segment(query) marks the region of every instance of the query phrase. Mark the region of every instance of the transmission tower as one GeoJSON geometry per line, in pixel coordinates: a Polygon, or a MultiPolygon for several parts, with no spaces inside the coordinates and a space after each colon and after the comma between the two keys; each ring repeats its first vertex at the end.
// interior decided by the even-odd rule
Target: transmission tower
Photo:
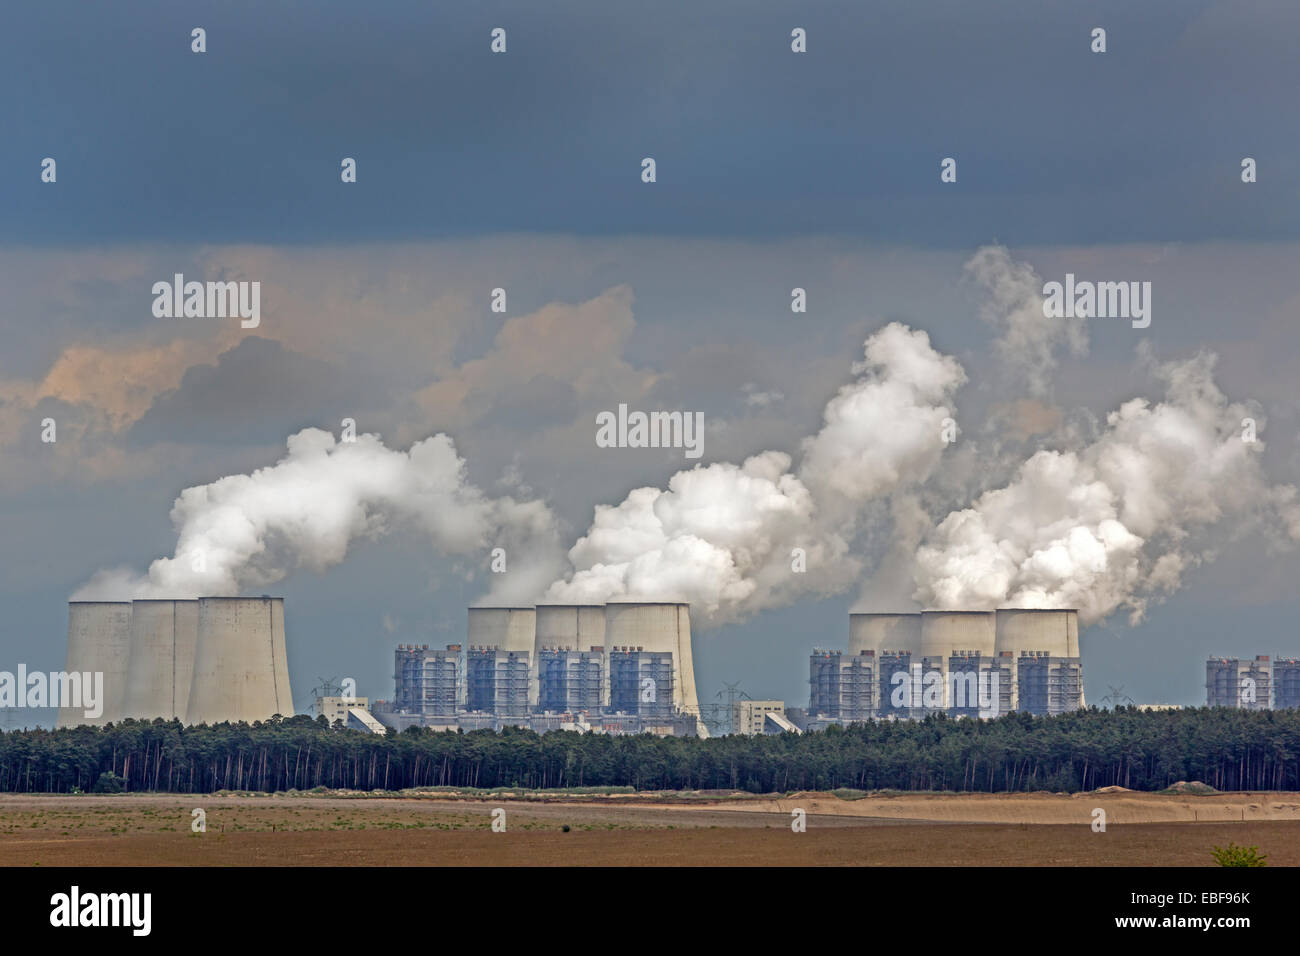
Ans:
{"type": "Polygon", "coordinates": [[[1113,685],[1108,685],[1109,694],[1102,698],[1102,704],[1109,702],[1113,708],[1126,704],[1135,706],[1136,702],[1130,697],[1124,693],[1125,689],[1123,685],[1117,687],[1113,685]]]}
{"type": "Polygon", "coordinates": [[[734,719],[734,706],[737,700],[753,698],[740,687],[740,682],[724,683],[724,689],[718,692],[714,697],[721,698],[725,695],[728,702],[724,705],[712,705],[719,709],[725,706],[725,713],[722,720],[718,721],[719,725],[724,728],[724,734],[730,734],[735,732],[734,719]]]}
{"type": "Polygon", "coordinates": [[[342,696],[342,685],[338,683],[338,677],[328,678],[317,677],[321,683],[311,691],[315,700],[324,697],[335,697],[342,696]]]}

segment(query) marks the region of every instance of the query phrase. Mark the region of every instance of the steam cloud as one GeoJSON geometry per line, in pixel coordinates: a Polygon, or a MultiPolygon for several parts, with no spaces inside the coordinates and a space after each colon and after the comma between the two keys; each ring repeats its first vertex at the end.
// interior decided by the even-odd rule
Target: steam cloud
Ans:
{"type": "Polygon", "coordinates": [[[1103,435],[1075,450],[1040,450],[1025,461],[1009,485],[983,494],[968,508],[950,513],[916,553],[916,600],[935,608],[1078,607],[1083,621],[1096,621],[1125,606],[1134,624],[1142,618],[1150,601],[1176,591],[1185,570],[1214,556],[1198,535],[1211,529],[1236,531],[1274,516],[1293,520],[1294,488],[1268,486],[1260,466],[1261,443],[1243,441],[1243,420],[1252,414],[1246,406],[1229,402],[1213,381],[1214,355],[1205,352],[1187,361],[1155,365],[1145,349],[1140,353],[1166,387],[1166,398],[1155,405],[1142,398],[1131,399],[1109,415],[1103,435]]]}
{"type": "Polygon", "coordinates": [[[980,318],[999,332],[993,343],[994,351],[1014,378],[1025,385],[1031,396],[1040,397],[1048,393],[1051,376],[1058,363],[1056,354],[1063,345],[1075,356],[1085,355],[1088,350],[1087,328],[1082,320],[1046,320],[1043,313],[1042,280],[1029,264],[1013,262],[1006,247],[991,245],[979,249],[965,265],[965,272],[985,289],[988,296],[980,310],[980,318]]]}
{"type": "Polygon", "coordinates": [[[862,573],[862,562],[849,551],[866,502],[926,480],[939,463],[944,449],[943,431],[953,393],[967,379],[958,362],[933,350],[926,333],[892,322],[866,340],[864,360],[852,367],[859,380],[842,388],[826,407],[821,431],[804,441],[801,466],[794,472],[789,454],[768,450],[740,464],[718,463],[676,473],[665,490],[649,487],[635,489],[617,506],[597,506],[593,525],[568,553],[576,572],[550,586],[545,599],[560,602],[602,602],[623,598],[689,601],[698,615],[718,621],[788,602],[806,592],[836,593],[855,582],[862,573]],[[808,574],[791,574],[794,548],[805,551],[808,574]]]}
{"type": "Polygon", "coordinates": [[[338,442],[331,433],[310,427],[288,438],[288,454],[273,466],[184,490],[170,512],[178,537],[174,557],[155,560],[144,577],[122,568],[99,572],[72,597],[77,600],[234,595],[278,582],[298,566],[320,572],[342,561],[354,540],[379,538],[395,527],[409,525],[427,534],[434,549],[443,554],[485,556],[489,547],[504,547],[513,566],[511,574],[493,575],[497,588],[490,597],[503,601],[530,600],[563,566],[555,517],[543,502],[490,497],[466,481],[465,466],[449,436],[440,434],[414,444],[407,453],[387,448],[378,435],[362,434],[353,442],[338,442]]]}
{"type": "MultiPolygon", "coordinates": [[[[174,556],[155,560],[143,577],[123,568],[99,572],[73,599],[225,595],[268,586],[300,566],[319,571],[340,563],[357,538],[378,538],[399,525],[419,529],[439,553],[484,558],[491,547],[506,547],[511,573],[493,576],[492,602],[601,602],[622,599],[689,601],[697,618],[719,623],[815,594],[838,594],[871,574],[861,594],[877,610],[897,610],[913,602],[934,608],[1077,607],[1086,623],[1127,608],[1132,620],[1179,587],[1186,570],[1214,557],[1206,538],[1262,526],[1300,541],[1300,494],[1290,485],[1269,486],[1261,468],[1262,443],[1241,440],[1248,407],[1229,401],[1213,381],[1213,354],[1161,365],[1139,347],[1139,359],[1164,387],[1163,400],[1131,399],[1112,412],[1097,436],[1064,429],[1049,446],[1005,462],[1010,480],[970,501],[952,472],[941,473],[955,392],[967,381],[959,362],[934,350],[926,333],[892,322],[868,338],[853,380],[829,400],[820,430],[801,443],[799,465],[784,451],[763,451],[738,464],[716,463],[677,472],[664,488],[638,487],[617,505],[598,505],[590,528],[563,557],[555,517],[543,501],[490,497],[469,483],[451,438],[439,433],[401,453],[370,434],[342,444],[327,432],[309,428],[288,438],[288,454],[275,465],[183,491],[170,514],[179,535],[174,556]],[[808,572],[791,573],[800,559],[808,572]]],[[[998,331],[993,347],[1008,374],[1038,400],[1046,394],[1059,351],[1086,352],[1086,330],[1042,317],[1041,284],[1032,270],[995,245],[979,250],[965,268],[990,294],[980,316],[998,331]]]]}

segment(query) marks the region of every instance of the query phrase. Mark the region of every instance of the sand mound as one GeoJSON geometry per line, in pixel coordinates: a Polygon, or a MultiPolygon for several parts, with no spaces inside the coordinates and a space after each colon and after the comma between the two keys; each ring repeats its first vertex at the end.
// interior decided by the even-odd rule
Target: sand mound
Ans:
{"type": "Polygon", "coordinates": [[[1171,793],[1209,794],[1220,792],[1211,786],[1200,781],[1178,781],[1162,792],[1171,793]]]}

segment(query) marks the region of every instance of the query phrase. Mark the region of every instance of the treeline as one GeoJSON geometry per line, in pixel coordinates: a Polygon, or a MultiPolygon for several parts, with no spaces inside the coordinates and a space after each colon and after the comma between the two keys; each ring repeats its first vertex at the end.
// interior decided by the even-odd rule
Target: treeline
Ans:
{"type": "Polygon", "coordinates": [[[1046,719],[1018,713],[987,722],[935,716],[919,722],[879,722],[800,735],[692,739],[526,731],[450,733],[416,729],[381,736],[329,727],[321,717],[273,718],[265,723],[184,727],[178,721],[126,722],[110,726],[9,732],[0,736],[0,791],[64,793],[100,789],[194,793],[225,789],[269,791],[322,787],[367,790],[430,786],[542,788],[627,785],[637,789],[736,789],[759,792],[838,788],[967,791],[1080,791],[1115,785],[1137,790],[1162,790],[1178,780],[1200,781],[1222,790],[1300,790],[1300,710],[1250,712],[1219,707],[1145,713],[1130,707],[1107,712],[1095,708],[1046,719]]]}

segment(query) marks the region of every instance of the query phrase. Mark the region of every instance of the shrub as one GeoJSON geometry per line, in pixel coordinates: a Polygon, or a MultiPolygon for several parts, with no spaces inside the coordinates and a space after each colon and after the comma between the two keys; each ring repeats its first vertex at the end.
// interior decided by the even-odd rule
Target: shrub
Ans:
{"type": "Polygon", "coordinates": [[[1226,848],[1215,846],[1213,852],[1214,859],[1220,866],[1229,867],[1261,867],[1266,866],[1266,856],[1258,855],[1258,846],[1238,846],[1230,842],[1226,848]]]}
{"type": "Polygon", "coordinates": [[[98,794],[109,793],[123,793],[125,790],[125,785],[123,779],[111,771],[100,774],[91,791],[98,794]]]}

